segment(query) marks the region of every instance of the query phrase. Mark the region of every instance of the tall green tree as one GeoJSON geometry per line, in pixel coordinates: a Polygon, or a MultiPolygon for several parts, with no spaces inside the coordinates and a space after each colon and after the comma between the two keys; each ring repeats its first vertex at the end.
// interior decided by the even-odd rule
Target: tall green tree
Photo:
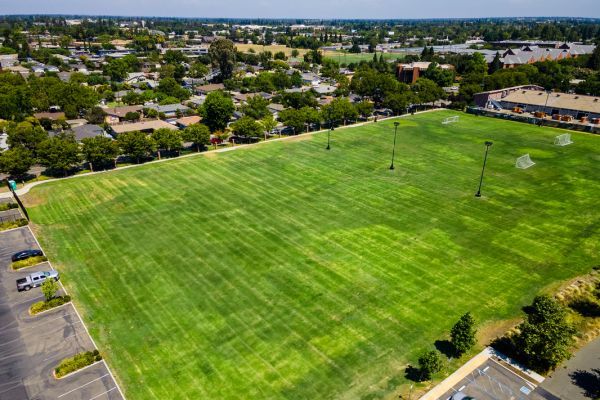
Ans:
{"type": "Polygon", "coordinates": [[[276,121],[271,113],[268,113],[267,115],[262,118],[259,122],[264,132],[264,139],[267,140],[267,134],[268,134],[274,130],[277,126],[277,121],[276,121]]]}
{"type": "Polygon", "coordinates": [[[231,128],[233,133],[238,136],[250,138],[251,137],[257,137],[261,135],[262,129],[261,125],[254,119],[248,116],[244,116],[237,121],[231,124],[231,128]]]}
{"type": "Polygon", "coordinates": [[[202,107],[201,112],[203,117],[203,121],[209,128],[213,132],[220,130],[224,130],[234,113],[235,107],[230,97],[221,91],[217,91],[208,94],[202,107]]]}
{"type": "Polygon", "coordinates": [[[251,97],[247,98],[246,103],[241,108],[241,110],[245,115],[257,120],[262,118],[271,113],[270,112],[267,107],[269,105],[269,101],[265,99],[260,95],[256,95],[251,97]]]}
{"type": "Polygon", "coordinates": [[[21,177],[26,174],[34,163],[34,159],[31,154],[31,151],[21,146],[15,146],[1,153],[0,154],[0,171],[7,174],[12,177],[21,177]]]}
{"type": "Polygon", "coordinates": [[[227,39],[218,39],[211,43],[209,50],[209,55],[213,66],[219,68],[220,74],[222,80],[229,79],[232,77],[236,59],[236,50],[232,41],[227,39]]]}
{"type": "Polygon", "coordinates": [[[536,371],[545,372],[555,369],[562,361],[570,357],[570,348],[574,342],[573,336],[576,332],[573,326],[566,321],[566,310],[554,299],[546,295],[535,296],[531,306],[528,311],[526,319],[518,328],[519,333],[513,338],[514,344],[528,366],[536,371]]]}
{"type": "Polygon", "coordinates": [[[193,142],[196,147],[198,153],[201,147],[209,146],[210,142],[210,129],[204,124],[199,123],[187,126],[183,131],[182,136],[185,141],[193,142]]]}
{"type": "Polygon", "coordinates": [[[108,137],[100,136],[88,138],[82,139],[82,147],[81,149],[83,157],[89,164],[90,170],[93,171],[106,166],[113,165],[116,158],[119,154],[120,150],[117,142],[108,137]]]}
{"type": "Polygon", "coordinates": [[[59,290],[59,286],[57,282],[53,279],[47,279],[42,283],[41,288],[41,290],[44,295],[46,302],[52,300],[58,291],[59,290]]]}
{"type": "Polygon", "coordinates": [[[31,121],[24,121],[17,124],[9,124],[7,127],[7,142],[10,147],[14,147],[21,146],[31,151],[33,157],[37,156],[40,143],[41,143],[49,137],[47,133],[36,120],[31,121]]]}
{"type": "Polygon", "coordinates": [[[475,321],[469,312],[465,313],[451,329],[451,342],[457,355],[462,355],[474,346],[476,342],[475,334],[476,336],[475,321]]]}
{"type": "Polygon", "coordinates": [[[78,145],[73,134],[63,132],[53,137],[47,139],[40,143],[38,150],[38,158],[41,164],[49,169],[53,173],[61,173],[66,176],[67,172],[80,164],[81,160],[78,145]]]}
{"type": "Polygon", "coordinates": [[[144,158],[148,157],[154,150],[154,144],[147,134],[139,131],[120,133],[117,138],[117,141],[122,153],[133,159],[138,163],[144,158]]]}
{"type": "Polygon", "coordinates": [[[161,128],[154,131],[151,135],[151,139],[153,140],[158,153],[158,158],[161,159],[161,151],[165,151],[169,152],[174,151],[180,151],[183,145],[182,141],[182,136],[179,130],[177,130],[166,128],[161,128]]]}

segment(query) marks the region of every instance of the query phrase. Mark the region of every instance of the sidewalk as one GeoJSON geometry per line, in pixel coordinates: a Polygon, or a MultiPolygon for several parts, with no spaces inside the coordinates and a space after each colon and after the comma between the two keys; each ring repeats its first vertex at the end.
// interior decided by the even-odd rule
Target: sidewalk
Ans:
{"type": "MultiPolygon", "coordinates": [[[[140,164],[129,165],[110,170],[90,172],[63,178],[56,178],[40,181],[28,183],[23,187],[16,190],[16,194],[20,196],[29,192],[32,187],[59,180],[70,179],[74,179],[91,175],[109,173],[126,169],[140,167],[146,165],[177,160],[190,157],[200,156],[204,156],[208,154],[227,152],[254,146],[281,141],[292,140],[302,136],[313,135],[326,132],[328,129],[303,133],[301,134],[272,139],[251,144],[245,144],[232,147],[228,147],[197,153],[193,153],[173,158],[167,158],[155,160],[140,164]]],[[[338,127],[335,129],[349,129],[375,123],[374,121],[367,121],[361,123],[338,127]]],[[[413,114],[405,114],[403,115],[379,119],[378,121],[384,121],[397,118],[406,118],[413,114]]],[[[443,108],[433,109],[417,112],[415,114],[420,114],[447,110],[443,108]]],[[[0,199],[5,198],[12,198],[12,192],[0,192],[0,199]]]]}

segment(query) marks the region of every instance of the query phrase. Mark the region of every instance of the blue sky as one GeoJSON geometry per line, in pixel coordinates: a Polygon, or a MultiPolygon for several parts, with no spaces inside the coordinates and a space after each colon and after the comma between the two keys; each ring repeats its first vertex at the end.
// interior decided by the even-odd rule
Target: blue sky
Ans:
{"type": "Polygon", "coordinates": [[[0,14],[74,14],[150,16],[219,17],[249,17],[329,18],[437,18],[454,17],[553,16],[600,17],[600,0],[299,0],[135,0],[0,0],[0,14]]]}

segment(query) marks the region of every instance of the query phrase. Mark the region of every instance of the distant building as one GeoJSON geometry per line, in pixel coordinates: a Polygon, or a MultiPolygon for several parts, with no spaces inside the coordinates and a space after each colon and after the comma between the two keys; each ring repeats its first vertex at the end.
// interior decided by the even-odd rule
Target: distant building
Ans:
{"type": "Polygon", "coordinates": [[[148,105],[144,108],[152,109],[156,110],[158,113],[163,114],[167,118],[171,118],[175,117],[179,114],[184,114],[190,110],[190,107],[177,103],[173,104],[163,105],[148,105]]]}
{"type": "Polygon", "coordinates": [[[475,104],[479,107],[486,108],[493,108],[493,106],[500,107],[500,101],[505,97],[511,93],[515,91],[522,90],[534,90],[543,91],[544,89],[543,87],[535,85],[524,85],[518,86],[494,90],[478,93],[474,95],[474,100],[475,104]]]}
{"type": "Polygon", "coordinates": [[[134,106],[129,106],[113,107],[103,108],[104,112],[106,113],[105,122],[109,124],[114,124],[118,123],[123,120],[127,113],[132,112],[136,112],[141,113],[143,107],[138,105],[132,105],[134,106]]]}
{"type": "MultiPolygon", "coordinates": [[[[397,76],[400,81],[408,84],[412,84],[416,82],[429,67],[431,64],[431,62],[413,62],[409,64],[401,63],[397,65],[397,76]]],[[[438,67],[442,69],[449,70],[455,69],[452,65],[446,64],[439,64],[438,67]]]]}

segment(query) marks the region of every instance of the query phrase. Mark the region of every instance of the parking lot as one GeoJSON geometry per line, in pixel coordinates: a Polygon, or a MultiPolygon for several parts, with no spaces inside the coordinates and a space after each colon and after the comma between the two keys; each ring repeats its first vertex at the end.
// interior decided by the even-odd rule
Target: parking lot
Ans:
{"type": "Polygon", "coordinates": [[[20,250],[40,248],[28,226],[0,233],[0,400],[31,400],[35,399],[88,400],[123,399],[117,386],[104,361],[95,364],[59,380],[55,379],[52,374],[53,368],[62,360],[83,351],[93,350],[95,347],[73,305],[69,304],[36,316],[29,316],[28,309],[34,303],[44,299],[39,287],[26,292],[18,292],[14,281],[36,271],[50,270],[51,266],[47,262],[17,271],[11,271],[11,255],[20,250]]]}
{"type": "Polygon", "coordinates": [[[479,400],[559,400],[558,398],[538,387],[538,383],[526,376],[525,374],[501,361],[491,357],[472,371],[443,395],[438,400],[446,400],[456,398],[463,399],[458,393],[479,400]]]}

